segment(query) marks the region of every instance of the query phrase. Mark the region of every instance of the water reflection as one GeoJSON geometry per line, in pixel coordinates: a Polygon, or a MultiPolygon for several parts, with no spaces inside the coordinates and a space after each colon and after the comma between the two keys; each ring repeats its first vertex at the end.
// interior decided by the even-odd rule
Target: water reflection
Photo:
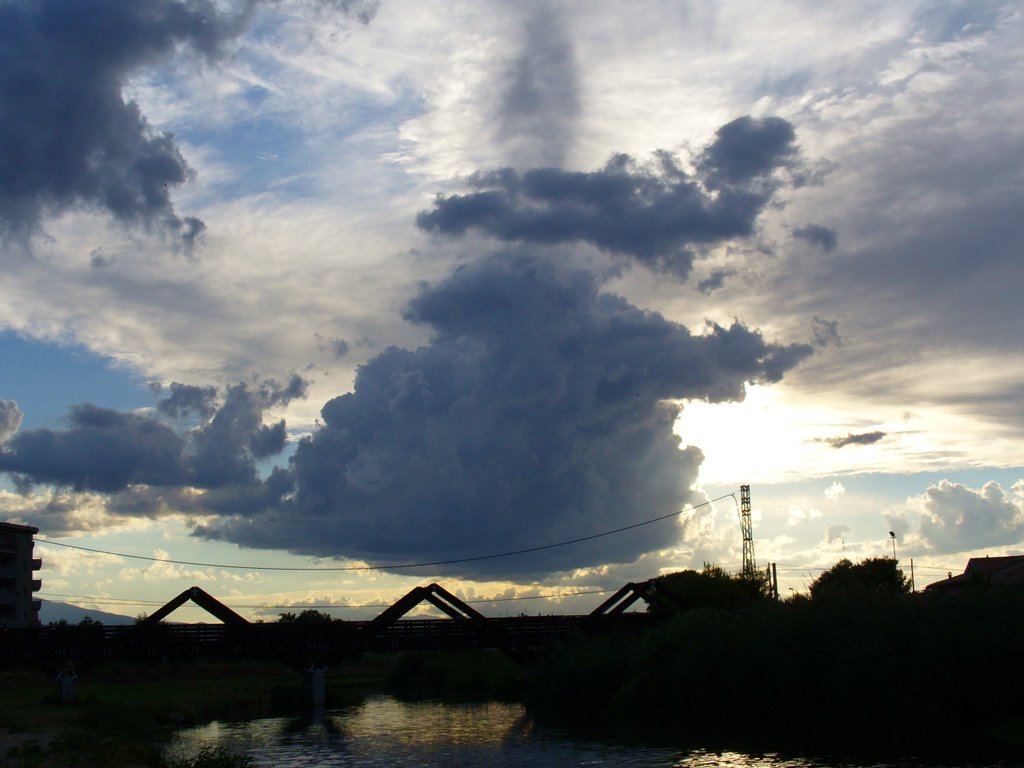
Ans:
{"type": "Polygon", "coordinates": [[[180,731],[167,750],[173,756],[192,756],[205,746],[219,746],[252,756],[255,766],[322,768],[365,766],[439,768],[444,765],[471,768],[502,766],[509,768],[581,766],[633,766],[649,768],[858,768],[853,764],[767,755],[679,750],[576,739],[555,732],[533,728],[521,705],[497,703],[456,705],[427,702],[409,703],[378,695],[356,706],[327,712],[314,719],[272,718],[243,723],[215,723],[180,731]]]}

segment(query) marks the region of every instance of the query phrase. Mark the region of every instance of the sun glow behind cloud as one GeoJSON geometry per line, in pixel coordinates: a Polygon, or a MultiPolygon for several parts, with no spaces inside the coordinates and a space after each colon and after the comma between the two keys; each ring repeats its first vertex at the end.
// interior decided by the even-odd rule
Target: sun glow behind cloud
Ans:
{"type": "Polygon", "coordinates": [[[712,404],[698,401],[685,403],[675,427],[683,445],[697,445],[705,455],[699,474],[702,483],[714,485],[760,484],[794,482],[822,476],[867,473],[908,473],[964,469],[985,464],[998,465],[1009,457],[1020,456],[1021,438],[1012,431],[982,422],[958,402],[937,403],[901,412],[896,405],[872,407],[871,403],[807,397],[797,385],[786,382],[771,386],[750,385],[743,402],[712,404]],[[871,421],[871,414],[892,414],[889,420],[871,421]]]}

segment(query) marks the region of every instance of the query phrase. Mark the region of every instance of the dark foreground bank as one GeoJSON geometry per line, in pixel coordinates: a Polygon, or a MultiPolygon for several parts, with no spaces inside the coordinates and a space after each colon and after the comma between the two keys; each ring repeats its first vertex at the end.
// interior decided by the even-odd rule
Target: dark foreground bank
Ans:
{"type": "Polygon", "coordinates": [[[833,599],[759,603],[737,610],[687,610],[646,635],[565,646],[542,663],[528,696],[529,709],[540,722],[607,735],[665,740],[675,743],[866,754],[1020,758],[1024,753],[1024,595],[982,590],[966,595],[862,595],[833,599]]]}
{"type": "MultiPolygon", "coordinates": [[[[523,669],[496,652],[366,656],[331,672],[327,701],[332,708],[355,702],[371,693],[388,692],[403,699],[430,698],[452,701],[523,700],[535,721],[587,735],[663,742],[674,746],[819,754],[968,760],[1024,757],[1024,665],[1020,662],[1024,630],[1024,596],[983,590],[961,595],[862,595],[786,602],[764,601],[725,610],[685,610],[646,634],[565,645],[531,668],[523,669]]],[[[79,680],[79,702],[69,706],[55,703],[53,680],[35,671],[0,672],[6,705],[0,711],[0,736],[18,736],[18,748],[0,755],[0,766],[96,765],[163,766],[160,744],[174,727],[213,720],[240,720],[305,712],[310,704],[302,679],[281,664],[196,662],[158,665],[100,664],[79,680]]]]}
{"type": "MultiPolygon", "coordinates": [[[[310,696],[301,677],[283,665],[271,662],[194,660],[190,661],[142,663],[125,661],[102,663],[84,673],[77,684],[78,700],[69,704],[57,703],[53,678],[36,669],[0,670],[0,688],[5,698],[0,714],[0,768],[62,766],[146,766],[150,768],[236,768],[248,764],[240,757],[215,752],[205,753],[186,763],[167,763],[162,748],[174,728],[213,720],[232,721],[308,712],[310,696]]],[[[381,689],[394,662],[385,658],[367,657],[338,669],[329,678],[329,697],[333,707],[360,701],[367,693],[381,689]]]]}

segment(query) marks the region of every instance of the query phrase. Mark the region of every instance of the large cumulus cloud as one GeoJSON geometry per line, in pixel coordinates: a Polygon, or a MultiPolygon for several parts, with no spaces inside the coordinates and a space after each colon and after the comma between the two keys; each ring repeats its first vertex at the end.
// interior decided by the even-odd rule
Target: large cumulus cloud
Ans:
{"type": "MultiPolygon", "coordinates": [[[[41,428],[17,433],[0,450],[0,471],[12,474],[22,488],[45,484],[76,490],[120,494],[136,486],[215,489],[230,487],[236,496],[240,489],[263,487],[256,466],[258,460],[280,452],[285,447],[285,423],[263,424],[263,411],[305,394],[305,381],[295,375],[285,386],[269,380],[255,384],[239,384],[229,388],[215,408],[211,397],[192,400],[201,423],[181,434],[152,414],[122,412],[85,403],[71,408],[68,428],[61,430],[41,428]]],[[[184,416],[189,413],[182,393],[194,390],[177,385],[158,405],[158,411],[184,416]]]]}
{"type": "MultiPolygon", "coordinates": [[[[323,427],[299,444],[291,464],[296,493],[286,502],[203,529],[203,534],[257,547],[283,547],[309,555],[358,557],[377,564],[455,558],[522,548],[585,536],[676,511],[699,498],[692,490],[701,456],[696,448],[681,449],[673,425],[677,410],[670,401],[689,398],[723,401],[743,398],[745,381],[772,382],[811,352],[809,346],[775,346],[741,325],[710,326],[698,334],[601,290],[592,274],[525,254],[490,255],[463,267],[441,283],[424,289],[405,310],[408,320],[432,328],[432,343],[415,350],[389,349],[360,368],[353,391],[329,401],[322,409],[323,427]]],[[[673,542],[679,530],[666,523],[564,549],[448,567],[448,571],[472,575],[521,575],[609,562],[624,562],[673,542]]]]}
{"type": "Polygon", "coordinates": [[[550,245],[583,241],[609,252],[631,256],[648,265],[686,277],[695,258],[691,249],[753,234],[757,219],[781,184],[777,171],[795,167],[799,159],[792,124],[778,117],[756,119],[745,115],[719,128],[714,141],[697,154],[693,173],[687,173],[672,154],[659,152],[654,163],[644,166],[625,154],[616,155],[602,169],[591,172],[572,172],[556,168],[534,168],[521,173],[511,168],[475,174],[468,180],[474,191],[464,195],[438,196],[432,209],[419,213],[416,225],[425,230],[453,237],[474,228],[503,241],[550,245]]]}
{"type": "Polygon", "coordinates": [[[990,481],[980,489],[974,489],[959,483],[943,480],[928,488],[925,493],[915,499],[921,510],[921,537],[929,547],[938,552],[958,552],[995,546],[1018,545],[1024,537],[1024,480],[1013,485],[1014,495],[1009,495],[998,482],[990,481]]]}

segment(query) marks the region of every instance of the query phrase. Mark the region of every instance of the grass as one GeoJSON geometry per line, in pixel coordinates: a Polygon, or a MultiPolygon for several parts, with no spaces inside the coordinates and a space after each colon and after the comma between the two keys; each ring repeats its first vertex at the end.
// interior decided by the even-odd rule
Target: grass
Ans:
{"type": "MultiPolygon", "coordinates": [[[[165,768],[161,745],[173,728],[215,720],[240,720],[304,711],[311,703],[302,677],[283,665],[270,662],[195,660],[152,664],[121,661],[98,665],[81,676],[76,685],[77,701],[66,705],[56,702],[56,685],[50,675],[37,670],[0,670],[0,688],[4,693],[4,705],[0,710],[0,736],[16,734],[20,743],[0,751],[0,768],[29,768],[33,766],[150,766],[165,768]]],[[[381,689],[391,661],[368,656],[357,664],[342,665],[328,676],[328,702],[335,706],[358,701],[368,692],[381,689]]],[[[234,768],[243,764],[234,756],[211,751],[197,756],[194,765],[176,764],[170,768],[234,768]]]]}
{"type": "MultiPolygon", "coordinates": [[[[0,710],[0,745],[7,735],[9,744],[0,751],[0,768],[49,768],[53,766],[151,766],[155,768],[242,768],[245,759],[219,750],[206,750],[190,760],[168,763],[162,756],[162,746],[174,728],[216,720],[237,721],[276,715],[292,715],[310,709],[310,698],[303,677],[279,662],[195,660],[151,663],[124,661],[101,663],[81,675],[76,684],[76,701],[67,705],[56,702],[57,686],[51,675],[38,670],[0,669],[0,684],[5,704],[0,710]]],[[[328,675],[328,706],[355,704],[371,693],[387,691],[404,698],[435,698],[451,701],[518,699],[523,693],[524,673],[501,654],[481,652],[455,653],[367,654],[334,668],[328,675]]]]}

